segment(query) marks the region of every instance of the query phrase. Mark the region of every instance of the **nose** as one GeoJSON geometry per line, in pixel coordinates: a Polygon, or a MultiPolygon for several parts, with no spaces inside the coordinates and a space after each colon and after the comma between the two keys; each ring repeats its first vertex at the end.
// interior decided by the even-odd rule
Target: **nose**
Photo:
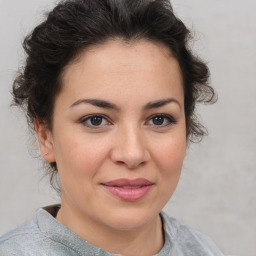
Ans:
{"type": "Polygon", "coordinates": [[[144,164],[150,160],[150,154],[146,145],[145,139],[142,133],[139,129],[125,127],[127,128],[120,131],[116,135],[114,139],[114,146],[111,151],[111,160],[117,164],[125,166],[130,169],[134,169],[144,164]]]}

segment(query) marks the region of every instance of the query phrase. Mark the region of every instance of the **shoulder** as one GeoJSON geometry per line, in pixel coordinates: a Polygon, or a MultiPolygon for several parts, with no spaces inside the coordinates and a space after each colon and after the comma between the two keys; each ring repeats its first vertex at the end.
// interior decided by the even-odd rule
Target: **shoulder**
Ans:
{"type": "Polygon", "coordinates": [[[42,235],[34,218],[30,220],[21,225],[17,228],[7,233],[1,237],[0,238],[0,255],[36,255],[34,254],[36,253],[32,254],[34,249],[36,249],[35,246],[37,242],[43,239],[45,239],[42,235]]]}
{"type": "Polygon", "coordinates": [[[7,233],[0,238],[0,255],[17,256],[32,256],[39,255],[37,256],[60,255],[77,255],[74,251],[65,244],[62,240],[58,241],[58,225],[56,225],[55,220],[49,213],[42,209],[39,209],[34,215],[32,219],[26,222],[15,229],[7,233]],[[56,236],[56,239],[50,235],[56,236]]]}
{"type": "Polygon", "coordinates": [[[195,256],[225,256],[219,249],[213,241],[208,236],[189,227],[181,224],[175,219],[170,217],[164,213],[160,213],[163,220],[166,237],[171,240],[171,242],[173,249],[181,252],[186,255],[195,256]]]}

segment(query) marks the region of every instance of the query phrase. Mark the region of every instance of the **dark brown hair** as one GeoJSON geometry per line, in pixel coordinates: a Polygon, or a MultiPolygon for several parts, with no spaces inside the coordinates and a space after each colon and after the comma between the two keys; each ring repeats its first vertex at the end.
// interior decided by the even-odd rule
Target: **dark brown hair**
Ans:
{"type": "MultiPolygon", "coordinates": [[[[188,45],[191,39],[190,32],[183,23],[175,16],[169,0],[66,0],[59,3],[47,16],[46,20],[39,25],[25,38],[23,46],[27,54],[26,62],[23,70],[14,81],[13,90],[14,102],[25,109],[28,121],[32,128],[34,118],[46,125],[51,129],[52,125],[52,117],[55,97],[61,89],[61,75],[65,66],[87,47],[103,43],[110,39],[119,38],[128,42],[142,39],[163,44],[169,48],[179,63],[182,72],[184,89],[186,126],[187,138],[191,141],[198,141],[206,134],[206,130],[197,119],[195,113],[195,106],[197,102],[209,103],[213,102],[215,98],[214,90],[208,85],[209,71],[205,63],[193,54],[188,45]]],[[[53,174],[56,169],[56,164],[52,162],[53,174]]]]}

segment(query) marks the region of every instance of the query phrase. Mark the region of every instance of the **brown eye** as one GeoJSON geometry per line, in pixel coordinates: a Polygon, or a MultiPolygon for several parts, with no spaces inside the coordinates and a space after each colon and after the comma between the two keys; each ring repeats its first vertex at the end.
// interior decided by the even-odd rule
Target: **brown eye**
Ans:
{"type": "Polygon", "coordinates": [[[163,116],[155,116],[152,120],[153,124],[156,125],[162,125],[163,124],[165,120],[163,116]]]}
{"type": "Polygon", "coordinates": [[[91,115],[89,116],[88,116],[82,119],[81,122],[84,126],[94,129],[98,129],[110,124],[107,119],[103,116],[99,115],[91,115]]]}
{"type": "Polygon", "coordinates": [[[96,126],[98,126],[102,124],[103,118],[100,116],[94,116],[89,119],[89,120],[91,124],[91,125],[96,126]]]}
{"type": "Polygon", "coordinates": [[[149,125],[157,127],[157,128],[166,127],[168,126],[176,123],[175,119],[169,115],[163,114],[157,114],[153,116],[152,116],[147,123],[149,125]]]}

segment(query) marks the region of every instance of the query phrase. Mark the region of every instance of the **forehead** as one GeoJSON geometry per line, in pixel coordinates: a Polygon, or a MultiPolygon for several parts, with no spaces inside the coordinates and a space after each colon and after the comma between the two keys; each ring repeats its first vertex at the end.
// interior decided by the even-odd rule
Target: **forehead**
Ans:
{"type": "Polygon", "coordinates": [[[139,94],[141,98],[156,96],[161,97],[168,92],[172,93],[179,92],[183,97],[182,78],[180,68],[178,62],[172,55],[171,51],[164,45],[142,40],[134,42],[127,43],[120,40],[112,40],[103,44],[87,48],[73,61],[66,66],[63,72],[62,79],[62,91],[68,93],[70,97],[74,100],[83,95],[87,97],[102,97],[106,98],[126,94],[126,95],[139,94]]]}
{"type": "Polygon", "coordinates": [[[124,41],[121,39],[112,39],[114,40],[109,40],[102,44],[99,44],[87,47],[78,54],[75,59],[70,62],[64,69],[63,74],[63,78],[67,77],[71,72],[73,72],[72,68],[76,69],[81,65],[85,65],[85,61],[86,62],[91,64],[96,63],[99,68],[104,66],[110,69],[113,67],[115,68],[115,64],[120,68],[136,67],[136,65],[142,67],[148,66],[147,64],[153,65],[148,61],[153,58],[156,66],[160,62],[169,62],[171,58],[174,58],[169,48],[161,43],[153,42],[145,40],[130,41],[128,42],[124,41]],[[103,64],[100,67],[99,64],[103,64]]]}

